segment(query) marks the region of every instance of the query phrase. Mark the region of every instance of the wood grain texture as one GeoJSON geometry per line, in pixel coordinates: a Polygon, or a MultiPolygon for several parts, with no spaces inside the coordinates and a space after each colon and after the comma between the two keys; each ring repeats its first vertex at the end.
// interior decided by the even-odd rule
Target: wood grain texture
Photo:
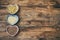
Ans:
{"type": "MultiPolygon", "coordinates": [[[[19,18],[20,19],[19,22],[16,25],[18,25],[20,29],[19,33],[15,36],[17,39],[16,40],[39,40],[39,39],[42,40],[42,39],[46,39],[46,40],[55,40],[56,39],[56,37],[59,37],[60,38],[60,18],[59,17],[60,17],[60,8],[59,9],[53,7],[54,4],[55,4],[55,2],[53,2],[51,0],[11,0],[9,1],[10,4],[18,4],[20,8],[19,8],[20,10],[17,12],[17,14],[19,16],[19,18]]],[[[3,38],[7,36],[7,38],[4,39],[9,40],[9,38],[10,38],[10,40],[15,40],[13,37],[12,38],[8,37],[9,35],[7,34],[7,32],[6,32],[6,27],[10,24],[7,23],[6,17],[9,13],[7,12],[6,8],[5,9],[0,9],[0,37],[2,37],[3,40],[4,40],[3,38]],[[12,38],[13,38],[13,39],[12,38]]],[[[2,2],[3,3],[3,2],[2,2]]],[[[6,4],[5,4],[6,5],[6,4]]],[[[6,6],[5,6],[6,7],[6,6]]],[[[0,38],[1,39],[1,38],[0,38]]]]}

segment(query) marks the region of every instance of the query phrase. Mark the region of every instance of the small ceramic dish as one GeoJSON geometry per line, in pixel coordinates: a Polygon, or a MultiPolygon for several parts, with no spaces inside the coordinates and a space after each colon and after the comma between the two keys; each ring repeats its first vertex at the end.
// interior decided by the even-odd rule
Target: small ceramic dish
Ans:
{"type": "Polygon", "coordinates": [[[13,25],[8,25],[6,29],[6,33],[7,32],[9,36],[16,36],[18,34],[19,30],[18,26],[15,25],[11,26],[13,25]]]}
{"type": "Polygon", "coordinates": [[[8,15],[7,18],[7,22],[11,25],[12,25],[16,24],[19,20],[18,16],[16,15],[8,15]]]}
{"type": "Polygon", "coordinates": [[[16,14],[17,11],[18,13],[19,8],[17,4],[13,4],[15,5],[8,5],[7,8],[8,13],[12,14],[16,14]]]}

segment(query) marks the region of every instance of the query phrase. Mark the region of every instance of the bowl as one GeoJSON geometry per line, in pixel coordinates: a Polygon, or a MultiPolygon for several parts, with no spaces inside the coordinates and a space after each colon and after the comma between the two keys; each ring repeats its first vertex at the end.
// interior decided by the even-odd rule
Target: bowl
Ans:
{"type": "Polygon", "coordinates": [[[19,20],[18,16],[16,15],[8,15],[7,18],[7,22],[11,25],[12,25],[16,24],[19,20]]]}
{"type": "Polygon", "coordinates": [[[7,8],[8,13],[12,14],[16,14],[18,12],[19,8],[17,4],[13,4],[15,5],[8,5],[7,8]]]}
{"type": "Polygon", "coordinates": [[[18,26],[15,25],[11,26],[13,25],[8,25],[6,29],[6,33],[7,32],[9,36],[14,36],[18,34],[19,30],[18,26]]]}

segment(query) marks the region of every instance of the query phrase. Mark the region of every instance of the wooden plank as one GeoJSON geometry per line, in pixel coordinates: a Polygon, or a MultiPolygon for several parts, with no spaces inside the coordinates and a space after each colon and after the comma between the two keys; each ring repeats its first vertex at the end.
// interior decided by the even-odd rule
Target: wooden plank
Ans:
{"type": "Polygon", "coordinates": [[[31,7],[21,7],[21,11],[22,12],[18,13],[21,19],[20,23],[18,24],[21,26],[52,26],[56,24],[57,24],[58,20],[57,22],[57,18],[56,15],[60,13],[59,12],[58,10],[50,9],[43,8],[37,7],[32,8],[34,7],[29,8],[31,7]],[[47,11],[48,11],[48,12],[47,13],[47,11]]]}

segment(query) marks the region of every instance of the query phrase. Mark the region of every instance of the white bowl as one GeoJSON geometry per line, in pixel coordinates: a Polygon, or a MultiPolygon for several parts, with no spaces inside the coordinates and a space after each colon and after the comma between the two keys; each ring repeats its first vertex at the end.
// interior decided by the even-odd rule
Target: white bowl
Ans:
{"type": "Polygon", "coordinates": [[[8,25],[6,29],[7,34],[10,36],[14,36],[18,34],[19,30],[18,26],[15,25],[11,26],[13,25],[8,25]],[[16,27],[17,29],[16,33],[13,34],[13,35],[8,32],[8,28],[10,27],[16,27]]]}
{"type": "Polygon", "coordinates": [[[12,25],[16,24],[19,20],[18,16],[16,15],[8,15],[7,20],[7,22],[11,25],[12,25]]]}
{"type": "Polygon", "coordinates": [[[12,14],[16,14],[14,13],[18,12],[19,8],[17,4],[13,4],[15,5],[8,5],[7,8],[8,13],[12,14]],[[15,8],[15,11],[11,10],[14,8],[10,8],[8,7],[15,7],[14,10],[15,8]],[[10,10],[9,11],[9,9],[10,9],[10,10]]]}

